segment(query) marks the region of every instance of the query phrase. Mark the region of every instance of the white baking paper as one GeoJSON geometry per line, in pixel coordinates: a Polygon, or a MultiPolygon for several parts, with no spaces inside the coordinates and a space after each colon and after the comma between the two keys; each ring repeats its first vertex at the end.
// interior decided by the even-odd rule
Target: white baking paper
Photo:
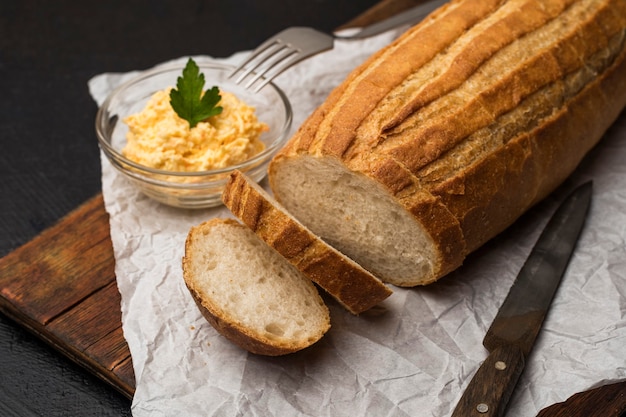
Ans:
{"type": "MultiPolygon", "coordinates": [[[[622,116],[572,177],[558,190],[509,229],[469,257],[461,268],[431,286],[409,289],[394,288],[394,294],[379,306],[356,318],[329,299],[332,328],[319,343],[299,353],[275,358],[251,355],[225,340],[201,316],[182,281],[181,260],[188,228],[215,216],[231,216],[224,208],[190,211],[163,206],[138,193],[102,156],[103,194],[110,221],[119,290],[122,297],[123,328],[132,356],[137,383],[132,408],[133,416],[281,416],[449,416],[466,385],[488,353],[480,343],[540,231],[560,200],[577,184],[593,179],[594,191],[591,211],[576,251],[510,403],[508,417],[530,417],[552,403],[563,401],[574,393],[626,377],[626,116],[622,116]]],[[[294,111],[294,131],[304,119],[357,64],[396,37],[398,32],[391,32],[363,41],[337,41],[334,50],[316,56],[287,71],[275,81],[291,99],[294,111]]],[[[89,81],[90,93],[99,104],[117,84],[136,74],[102,74],[89,81]]],[[[220,61],[239,62],[245,54],[239,53],[220,61]]],[[[199,61],[211,58],[194,57],[199,61]]]]}

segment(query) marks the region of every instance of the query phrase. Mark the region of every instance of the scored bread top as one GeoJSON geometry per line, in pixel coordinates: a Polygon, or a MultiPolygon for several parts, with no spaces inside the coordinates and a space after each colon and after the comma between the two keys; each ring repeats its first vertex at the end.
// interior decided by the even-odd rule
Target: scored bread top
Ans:
{"type": "Polygon", "coordinates": [[[245,226],[232,219],[215,218],[190,229],[186,242],[183,263],[183,274],[184,280],[194,300],[205,318],[216,330],[232,342],[253,353],[272,356],[288,354],[305,348],[318,341],[330,327],[329,311],[313,284],[281,256],[270,248],[245,226]]]}
{"type": "Polygon", "coordinates": [[[392,291],[373,275],[320,239],[293,217],[262,188],[239,171],[233,171],[226,185],[222,197],[224,203],[236,216],[262,239],[313,281],[326,291],[353,314],[358,314],[374,306],[391,295],[392,291]]]}
{"type": "MultiPolygon", "coordinates": [[[[294,186],[288,178],[302,159],[317,158],[328,166],[340,164],[349,173],[367,178],[374,184],[370,188],[381,186],[430,234],[436,255],[431,268],[434,275],[414,283],[429,282],[459,266],[467,254],[509,226],[519,215],[547,195],[570,174],[620,112],[626,103],[625,64],[626,0],[453,0],[377,53],[349,75],[314,112],[270,165],[270,184],[276,198],[290,210],[297,204],[288,194],[294,186]]],[[[308,226],[318,222],[315,215],[292,211],[308,226]]],[[[321,235],[333,242],[342,240],[328,227],[321,235]]],[[[300,176],[316,181],[313,171],[300,176]]],[[[361,263],[358,254],[346,253],[361,263]]]]}

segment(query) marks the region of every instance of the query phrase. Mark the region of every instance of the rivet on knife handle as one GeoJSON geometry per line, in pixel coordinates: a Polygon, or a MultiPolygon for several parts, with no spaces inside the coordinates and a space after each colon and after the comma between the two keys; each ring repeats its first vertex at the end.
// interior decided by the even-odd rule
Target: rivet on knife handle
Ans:
{"type": "Polygon", "coordinates": [[[461,398],[454,412],[451,417],[492,417],[503,416],[505,407],[524,368],[524,356],[520,348],[514,345],[510,345],[497,348],[491,353],[473,377],[467,389],[461,398]]]}

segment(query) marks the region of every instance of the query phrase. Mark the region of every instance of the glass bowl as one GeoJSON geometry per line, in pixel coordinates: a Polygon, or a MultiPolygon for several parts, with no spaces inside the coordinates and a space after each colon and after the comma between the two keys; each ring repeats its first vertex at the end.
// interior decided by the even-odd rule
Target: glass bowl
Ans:
{"type": "Polygon", "coordinates": [[[255,108],[258,119],[269,126],[269,130],[263,133],[260,139],[265,143],[265,150],[242,163],[215,170],[191,172],[168,171],[144,166],[126,158],[121,152],[125,145],[128,127],[123,121],[127,116],[140,112],[154,93],[176,85],[177,78],[181,75],[185,62],[147,71],[117,88],[107,98],[97,111],[95,127],[100,147],[112,165],[144,194],[162,203],[172,206],[184,208],[203,208],[221,205],[221,194],[230,173],[237,168],[257,182],[265,177],[270,159],[287,141],[292,121],[292,110],[288,98],[275,84],[269,83],[257,93],[247,90],[228,77],[235,68],[218,63],[196,63],[205,77],[205,88],[216,86],[223,90],[234,94],[245,103],[255,108]]]}

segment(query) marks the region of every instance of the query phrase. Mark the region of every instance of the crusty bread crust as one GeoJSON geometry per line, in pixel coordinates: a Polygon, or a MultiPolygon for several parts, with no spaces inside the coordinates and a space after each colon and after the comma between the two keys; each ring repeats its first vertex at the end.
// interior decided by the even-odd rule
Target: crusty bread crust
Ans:
{"type": "Polygon", "coordinates": [[[357,264],[321,240],[290,215],[259,186],[238,170],[231,174],[222,196],[223,202],[235,215],[264,241],[277,251],[303,273],[327,292],[353,314],[359,314],[378,304],[392,294],[392,291],[377,278],[357,264]]]}
{"type": "Polygon", "coordinates": [[[255,354],[274,356],[289,354],[308,347],[318,341],[330,327],[329,311],[312,283],[292,266],[258,239],[247,227],[232,219],[214,218],[190,229],[185,245],[185,253],[182,263],[184,281],[201,313],[218,332],[235,344],[255,354]],[[291,300],[275,300],[267,291],[292,295],[291,300]],[[255,261],[249,258],[254,256],[261,263],[271,265],[264,268],[247,265],[255,261]],[[249,248],[247,259],[241,259],[245,254],[232,253],[242,246],[249,248]],[[280,304],[294,303],[291,314],[283,312],[280,304]],[[222,238],[225,234],[233,236],[232,241],[237,241],[236,246],[222,238]],[[284,335],[272,327],[288,327],[284,335]],[[236,301],[228,298],[241,296],[242,300],[236,301]],[[221,268],[217,267],[218,263],[231,264],[221,268]],[[256,239],[258,244],[248,242],[256,239]],[[244,309],[250,313],[243,314],[244,309]]]}
{"type": "MultiPolygon", "coordinates": [[[[304,159],[316,158],[324,166],[341,166],[345,174],[368,178],[373,194],[380,195],[381,185],[393,200],[414,218],[416,225],[402,224],[411,233],[425,232],[434,252],[427,275],[401,278],[399,285],[428,284],[458,267],[468,254],[505,229],[570,175],[588,151],[596,144],[626,105],[626,65],[625,60],[626,0],[499,0],[483,1],[457,0],[449,3],[356,69],[318,108],[271,163],[268,176],[275,196],[293,215],[358,262],[366,263],[354,241],[343,244],[341,236],[332,236],[332,224],[323,218],[334,215],[335,207],[318,207],[315,213],[300,206],[290,195],[296,185],[289,180],[295,171],[324,188],[324,179],[302,169],[304,159]],[[325,229],[316,230],[316,224],[327,224],[325,229]]],[[[394,284],[397,280],[392,273],[380,278],[394,284]]],[[[388,255],[402,262],[401,250],[388,255]]],[[[323,195],[310,195],[311,200],[322,199],[323,195]]]]}

